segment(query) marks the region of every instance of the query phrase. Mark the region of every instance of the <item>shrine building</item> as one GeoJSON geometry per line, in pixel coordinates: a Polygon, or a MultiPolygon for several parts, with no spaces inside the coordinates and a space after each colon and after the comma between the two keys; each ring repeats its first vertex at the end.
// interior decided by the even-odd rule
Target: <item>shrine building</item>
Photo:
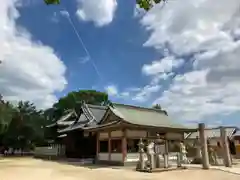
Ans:
{"type": "MultiPolygon", "coordinates": [[[[159,109],[150,108],[146,108],[122,104],[113,103],[111,106],[101,106],[91,105],[83,103],[81,107],[81,115],[70,125],[64,128],[58,130],[60,140],[61,138],[61,143],[65,145],[65,156],[73,158],[94,158],[96,163],[112,164],[117,165],[124,165],[137,162],[139,158],[138,144],[141,137],[146,144],[150,140],[155,140],[158,133],[165,141],[162,151],[167,152],[171,149],[176,141],[178,142],[184,140],[184,134],[196,131],[196,129],[189,128],[175,122],[166,114],[166,112],[159,109]]],[[[72,115],[65,115],[65,117],[72,117],[72,115]]],[[[62,120],[61,122],[57,124],[64,124],[62,120]]],[[[65,118],[65,121],[71,121],[65,118]]]]}

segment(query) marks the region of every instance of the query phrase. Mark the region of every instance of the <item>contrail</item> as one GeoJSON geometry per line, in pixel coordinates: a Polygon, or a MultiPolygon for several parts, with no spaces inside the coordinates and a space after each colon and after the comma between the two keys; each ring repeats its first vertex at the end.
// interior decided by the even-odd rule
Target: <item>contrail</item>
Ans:
{"type": "Polygon", "coordinates": [[[70,16],[70,15],[66,9],[62,11],[60,11],[61,14],[67,18],[75,33],[78,39],[87,55],[95,70],[100,79],[102,80],[102,78],[101,74],[98,69],[93,59],[92,59],[90,54],[82,39],[77,30],[70,16]]]}

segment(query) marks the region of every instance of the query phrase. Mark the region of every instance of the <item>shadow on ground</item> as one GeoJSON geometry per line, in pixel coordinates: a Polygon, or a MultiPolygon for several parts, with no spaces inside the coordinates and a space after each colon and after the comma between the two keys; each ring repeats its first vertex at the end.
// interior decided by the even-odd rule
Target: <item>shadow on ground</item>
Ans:
{"type": "Polygon", "coordinates": [[[103,168],[120,169],[124,169],[135,170],[135,166],[116,166],[100,164],[95,164],[92,162],[85,162],[81,160],[77,159],[72,160],[70,159],[54,160],[44,159],[40,159],[44,161],[48,161],[55,162],[61,164],[74,166],[78,167],[82,167],[90,169],[99,169],[103,168]]]}

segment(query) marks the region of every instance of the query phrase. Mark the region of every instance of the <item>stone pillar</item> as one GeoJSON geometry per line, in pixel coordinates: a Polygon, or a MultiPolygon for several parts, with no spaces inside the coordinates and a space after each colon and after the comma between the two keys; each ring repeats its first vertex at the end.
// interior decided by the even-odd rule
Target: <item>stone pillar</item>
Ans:
{"type": "Polygon", "coordinates": [[[155,155],[153,154],[148,154],[148,158],[150,165],[150,169],[154,169],[156,167],[155,163],[156,165],[155,160],[155,155]]]}
{"type": "Polygon", "coordinates": [[[112,150],[111,145],[111,132],[108,132],[108,160],[111,161],[111,148],[112,150]]]}
{"type": "Polygon", "coordinates": [[[95,160],[98,161],[99,159],[100,145],[99,137],[100,133],[98,132],[96,132],[96,156],[95,160]]]}
{"type": "Polygon", "coordinates": [[[226,129],[223,127],[221,127],[220,131],[222,144],[223,146],[223,154],[224,164],[226,167],[230,167],[232,166],[230,154],[228,141],[227,136],[226,129]]]}
{"type": "Polygon", "coordinates": [[[144,153],[144,144],[142,140],[142,138],[141,138],[138,145],[139,147],[139,161],[137,165],[137,168],[136,169],[141,171],[145,170],[145,166],[144,153]]]}
{"type": "Polygon", "coordinates": [[[165,140],[165,147],[164,160],[164,168],[168,168],[169,166],[169,161],[168,163],[169,158],[168,151],[168,140],[165,140]]]}
{"type": "Polygon", "coordinates": [[[163,156],[164,158],[164,168],[168,168],[168,156],[165,152],[163,156]]]}
{"type": "Polygon", "coordinates": [[[205,125],[204,123],[200,123],[199,126],[199,133],[201,145],[202,159],[202,168],[204,169],[208,169],[210,168],[209,159],[207,145],[207,140],[205,134],[205,125]]]}
{"type": "Polygon", "coordinates": [[[160,168],[161,166],[161,160],[162,154],[161,156],[160,146],[163,141],[160,136],[161,135],[157,134],[157,139],[155,141],[155,154],[156,168],[160,168]]]}
{"type": "Polygon", "coordinates": [[[149,144],[147,146],[147,154],[149,166],[150,169],[154,169],[155,167],[155,158],[154,153],[155,155],[154,148],[154,142],[153,141],[149,141],[149,144]]]}
{"type": "Polygon", "coordinates": [[[161,168],[161,159],[162,155],[160,153],[156,153],[155,157],[156,156],[155,160],[156,158],[156,168],[161,168]]]}
{"type": "Polygon", "coordinates": [[[182,160],[181,155],[182,154],[178,152],[177,155],[177,167],[182,167],[182,161],[181,163],[182,160]]]}
{"type": "Polygon", "coordinates": [[[123,134],[122,139],[122,161],[124,164],[125,160],[125,159],[127,155],[127,136],[125,128],[123,131],[122,129],[122,136],[123,134]]]}

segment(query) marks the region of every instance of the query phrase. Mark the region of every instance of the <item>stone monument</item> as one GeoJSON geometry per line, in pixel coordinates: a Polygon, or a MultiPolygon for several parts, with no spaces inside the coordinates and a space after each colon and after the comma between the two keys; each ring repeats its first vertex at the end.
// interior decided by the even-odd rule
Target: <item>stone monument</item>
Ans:
{"type": "Polygon", "coordinates": [[[147,146],[147,152],[148,162],[150,170],[154,169],[155,167],[155,159],[154,154],[155,156],[154,147],[155,145],[153,141],[151,140],[150,140],[148,145],[147,146]]]}
{"type": "Polygon", "coordinates": [[[190,163],[189,162],[187,156],[186,146],[185,146],[183,142],[180,142],[180,154],[179,152],[180,158],[180,162],[186,164],[190,163]]]}
{"type": "Polygon", "coordinates": [[[194,141],[194,146],[196,154],[192,162],[194,164],[201,164],[202,162],[202,156],[201,147],[201,143],[199,138],[197,135],[195,142],[194,141]]]}
{"type": "Polygon", "coordinates": [[[210,140],[207,140],[208,151],[209,159],[209,163],[212,165],[218,165],[217,156],[216,152],[212,145],[211,146],[210,140]]]}
{"type": "Polygon", "coordinates": [[[140,171],[144,171],[146,168],[146,164],[144,158],[144,144],[142,140],[142,137],[139,141],[138,145],[139,149],[139,160],[136,167],[136,170],[140,171]]]}
{"type": "Polygon", "coordinates": [[[155,156],[156,164],[156,168],[160,168],[161,166],[161,162],[162,152],[163,154],[161,147],[162,142],[163,144],[163,140],[159,134],[157,134],[157,137],[155,141],[155,156]]]}

